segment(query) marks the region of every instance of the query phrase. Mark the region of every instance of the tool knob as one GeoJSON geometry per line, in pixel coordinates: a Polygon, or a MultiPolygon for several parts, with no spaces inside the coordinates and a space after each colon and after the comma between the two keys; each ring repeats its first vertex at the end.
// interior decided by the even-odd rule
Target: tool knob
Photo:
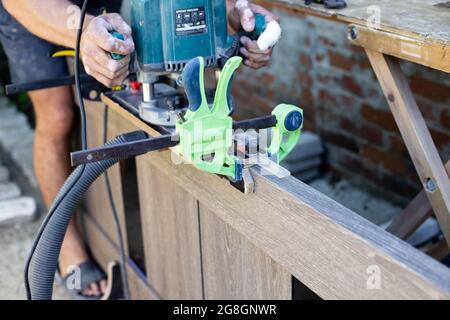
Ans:
{"type": "MultiPolygon", "coordinates": [[[[125,40],[124,35],[116,31],[113,31],[109,33],[115,38],[123,41],[125,40]]],[[[111,57],[115,60],[120,60],[124,58],[125,58],[125,56],[120,54],[115,53],[111,53],[111,57]]]]}
{"type": "Polygon", "coordinates": [[[303,124],[303,115],[300,111],[296,110],[292,111],[287,114],[284,120],[284,126],[288,132],[293,132],[301,128],[303,124]]]}

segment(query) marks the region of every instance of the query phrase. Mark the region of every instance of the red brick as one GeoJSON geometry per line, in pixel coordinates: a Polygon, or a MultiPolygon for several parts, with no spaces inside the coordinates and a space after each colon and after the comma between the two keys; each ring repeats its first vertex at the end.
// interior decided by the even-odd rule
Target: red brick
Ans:
{"type": "Polygon", "coordinates": [[[393,175],[383,174],[378,178],[374,179],[374,183],[385,188],[398,195],[398,194],[402,195],[406,198],[412,199],[421,189],[421,184],[417,182],[415,183],[407,181],[404,176],[393,175]]]}
{"type": "Polygon", "coordinates": [[[276,94],[275,90],[269,88],[266,95],[266,98],[273,101],[277,100],[274,98],[276,98],[276,94]]]}
{"type": "Polygon", "coordinates": [[[436,145],[437,148],[440,149],[446,146],[450,143],[450,135],[447,134],[441,131],[434,129],[430,129],[430,132],[432,136],[433,140],[436,145]]]}
{"type": "Polygon", "coordinates": [[[450,129],[450,113],[448,109],[447,110],[443,109],[440,116],[440,122],[442,126],[443,127],[449,129],[450,129]]]}
{"type": "Polygon", "coordinates": [[[359,151],[359,147],[356,141],[356,139],[350,138],[339,133],[333,132],[321,131],[321,135],[327,143],[328,143],[341,147],[350,151],[356,153],[359,151]]]}
{"type": "Polygon", "coordinates": [[[319,37],[319,42],[324,45],[330,47],[334,48],[335,46],[336,48],[336,43],[329,39],[324,37],[319,37]]]}
{"type": "Polygon", "coordinates": [[[435,101],[440,101],[445,102],[450,99],[450,86],[434,81],[423,78],[417,75],[414,75],[410,77],[411,83],[411,89],[417,94],[421,96],[429,98],[435,101]]]}
{"type": "Polygon", "coordinates": [[[330,76],[324,75],[318,75],[317,78],[318,81],[324,84],[329,84],[331,82],[332,78],[330,76]]]}
{"type": "Polygon", "coordinates": [[[389,142],[390,146],[389,147],[389,151],[402,157],[407,158],[409,157],[409,154],[405,144],[399,133],[396,135],[390,135],[389,138],[389,142]]]}
{"type": "Polygon", "coordinates": [[[391,113],[387,111],[377,109],[367,104],[363,104],[362,107],[361,112],[363,119],[364,119],[384,129],[391,131],[398,131],[398,128],[393,117],[391,113]]]}
{"type": "Polygon", "coordinates": [[[351,71],[356,62],[354,58],[349,58],[345,56],[335,52],[331,51],[329,51],[329,60],[331,65],[336,67],[345,71],[351,71]]]}
{"type": "Polygon", "coordinates": [[[343,88],[344,88],[348,91],[356,95],[361,97],[363,96],[363,92],[361,86],[350,76],[343,76],[341,81],[342,83],[343,88]]]}
{"type": "Polygon", "coordinates": [[[398,157],[394,156],[387,152],[381,150],[371,145],[367,145],[361,148],[361,155],[366,159],[376,164],[380,164],[387,170],[393,173],[402,175],[407,172],[407,168],[404,164],[398,157]]]}
{"type": "Polygon", "coordinates": [[[420,111],[425,119],[435,122],[439,121],[436,118],[434,110],[436,107],[436,102],[434,102],[426,98],[421,97],[417,97],[417,99],[416,100],[420,111]]]}
{"type": "Polygon", "coordinates": [[[316,129],[316,125],[314,119],[312,117],[308,117],[308,116],[309,115],[305,114],[304,126],[304,130],[309,131],[315,131],[316,129]]]}
{"type": "Polygon", "coordinates": [[[316,54],[315,56],[315,60],[318,62],[322,62],[324,60],[324,56],[321,54],[316,54]]]}
{"type": "Polygon", "coordinates": [[[343,118],[340,124],[341,128],[354,135],[365,139],[367,142],[381,146],[383,145],[383,134],[381,130],[367,125],[363,125],[360,127],[350,120],[346,118],[343,118]]]}
{"type": "Polygon", "coordinates": [[[364,54],[365,52],[363,48],[359,46],[353,45],[349,46],[349,47],[351,50],[352,51],[357,54],[364,54]]]}
{"type": "Polygon", "coordinates": [[[299,56],[299,60],[300,64],[306,66],[310,66],[311,64],[311,59],[310,55],[304,53],[300,53],[299,56]]]}
{"type": "Polygon", "coordinates": [[[266,72],[260,78],[261,82],[268,86],[272,84],[276,78],[275,76],[271,74],[266,72]]]}
{"type": "Polygon", "coordinates": [[[339,107],[343,108],[347,108],[354,107],[357,105],[354,97],[352,96],[344,95],[340,95],[339,98],[339,107]]]}
{"type": "Polygon", "coordinates": [[[366,57],[362,58],[359,62],[359,65],[361,69],[365,70],[369,69],[372,70],[372,67],[368,58],[366,57]]]}
{"type": "Polygon", "coordinates": [[[373,144],[375,144],[379,146],[383,146],[383,132],[379,129],[378,128],[366,125],[362,125],[361,132],[361,137],[365,138],[365,140],[373,144]]]}
{"type": "Polygon", "coordinates": [[[301,105],[305,105],[314,106],[315,104],[315,102],[313,94],[312,94],[310,89],[306,88],[303,88],[302,96],[301,99],[300,103],[301,105]]]}
{"type": "MultiPolygon", "coordinates": [[[[299,73],[298,76],[299,81],[302,88],[308,87],[308,88],[312,86],[313,82],[312,78],[311,78],[310,74],[306,73],[299,73]]],[[[293,86],[295,86],[294,84],[293,86]]]]}
{"type": "Polygon", "coordinates": [[[340,123],[341,128],[342,128],[352,134],[359,136],[360,134],[360,128],[352,121],[346,118],[343,118],[340,123]]]}
{"type": "Polygon", "coordinates": [[[324,105],[329,106],[333,106],[333,107],[337,106],[337,101],[336,97],[325,90],[320,90],[319,93],[319,99],[321,104],[324,105]]]}

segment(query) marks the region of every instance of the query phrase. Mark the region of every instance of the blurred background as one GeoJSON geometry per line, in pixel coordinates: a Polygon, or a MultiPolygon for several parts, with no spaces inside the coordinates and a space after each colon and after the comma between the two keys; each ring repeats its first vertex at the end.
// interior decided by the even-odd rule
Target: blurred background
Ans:
{"type": "MultiPolygon", "coordinates": [[[[233,93],[237,104],[236,117],[243,119],[270,113],[275,106],[282,102],[301,106],[305,113],[305,132],[297,148],[283,164],[297,177],[378,225],[387,226],[389,222],[421,190],[421,185],[383,94],[364,52],[348,43],[345,25],[280,9],[272,9],[280,16],[284,35],[275,51],[270,67],[258,71],[242,68],[235,79],[233,93]]],[[[33,171],[32,156],[34,118],[32,106],[25,94],[5,98],[3,86],[10,82],[7,59],[0,48],[0,253],[0,299],[24,298],[22,275],[24,261],[41,218],[45,211],[41,201],[33,171]]],[[[443,161],[450,160],[450,77],[443,73],[410,63],[403,63],[402,68],[407,76],[443,161]]],[[[439,237],[440,231],[435,221],[432,219],[409,240],[412,245],[421,246],[439,237]]],[[[56,297],[65,297],[59,292],[56,297]]]]}

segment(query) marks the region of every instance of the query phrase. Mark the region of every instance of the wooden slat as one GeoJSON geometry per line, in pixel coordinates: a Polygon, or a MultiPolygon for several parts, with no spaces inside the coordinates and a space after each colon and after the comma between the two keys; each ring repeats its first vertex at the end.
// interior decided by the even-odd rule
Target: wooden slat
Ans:
{"type": "Polygon", "coordinates": [[[263,252],[252,244],[248,240],[222,221],[210,210],[200,204],[200,218],[202,250],[203,277],[205,294],[205,299],[248,299],[252,300],[267,299],[271,300],[278,299],[292,300],[292,276],[263,252]]]}
{"type": "MultiPolygon", "coordinates": [[[[108,236],[115,241],[117,241],[116,229],[108,197],[104,175],[97,180],[93,184],[87,193],[85,203],[87,209],[89,213],[96,217],[97,221],[103,221],[104,228],[108,236]]],[[[87,121],[88,145],[91,147],[103,145],[103,123],[105,106],[102,102],[85,101],[87,121]]],[[[119,165],[115,165],[108,171],[115,204],[123,232],[125,233],[125,217],[122,193],[122,185],[119,165]]],[[[119,128],[113,123],[109,123],[108,128],[108,139],[115,137],[119,134],[119,128]]],[[[110,112],[112,119],[117,116],[110,112]]],[[[124,236],[125,246],[128,247],[126,243],[126,235],[124,236]]]]}
{"type": "Polygon", "coordinates": [[[361,46],[367,49],[379,52],[413,62],[439,70],[450,73],[450,46],[445,46],[435,42],[430,43],[425,39],[417,39],[387,32],[368,28],[364,26],[356,25],[349,25],[357,35],[356,39],[348,38],[352,44],[361,46]]]}
{"type": "MultiPolygon", "coordinates": [[[[83,214],[83,221],[88,242],[91,250],[96,260],[105,271],[109,262],[114,261],[119,261],[119,253],[118,248],[111,239],[109,239],[105,232],[94,219],[87,214],[83,214]]],[[[140,272],[129,263],[127,265],[128,277],[131,295],[133,300],[159,300],[159,296],[157,294],[146,282],[146,280],[140,272]]]]}
{"type": "MultiPolygon", "coordinates": [[[[433,214],[431,206],[426,194],[426,192],[422,190],[399,215],[397,215],[387,229],[387,231],[393,234],[401,239],[406,239],[410,236],[433,214]]],[[[445,165],[448,176],[450,177],[450,160],[445,165]]]]}
{"type": "Polygon", "coordinates": [[[203,299],[200,249],[198,206],[197,200],[186,191],[178,186],[156,167],[146,162],[141,159],[137,159],[141,211],[147,272],[150,283],[164,299],[203,299]]]}
{"type": "MultiPolygon", "coordinates": [[[[255,174],[256,193],[246,196],[228,184],[227,180],[200,171],[188,165],[172,165],[170,151],[149,154],[139,158],[140,166],[154,166],[169,180],[188,192],[227,224],[245,237],[312,290],[323,298],[362,299],[389,299],[398,298],[419,299],[442,298],[450,299],[450,273],[449,269],[346,208],[292,177],[281,180],[271,177],[262,177],[255,174]],[[367,290],[368,272],[372,266],[378,267],[381,272],[382,280],[381,290],[367,290]]],[[[120,107],[107,99],[103,99],[114,111],[120,107]]],[[[122,114],[124,122],[128,122],[133,116],[129,114],[122,114]]],[[[146,132],[156,134],[149,126],[146,132]]]]}
{"type": "Polygon", "coordinates": [[[438,219],[442,230],[446,238],[448,243],[450,243],[450,181],[438,152],[406,79],[402,73],[396,58],[388,57],[378,52],[366,49],[370,61],[380,83],[390,107],[392,113],[402,135],[404,141],[424,187],[427,192],[427,196],[438,219]],[[430,177],[437,189],[433,191],[426,190],[426,182],[430,177]]]}
{"type": "Polygon", "coordinates": [[[422,251],[440,261],[444,259],[448,256],[450,252],[449,247],[446,242],[445,239],[440,239],[439,241],[435,243],[429,244],[424,248],[422,248],[422,251]]]}

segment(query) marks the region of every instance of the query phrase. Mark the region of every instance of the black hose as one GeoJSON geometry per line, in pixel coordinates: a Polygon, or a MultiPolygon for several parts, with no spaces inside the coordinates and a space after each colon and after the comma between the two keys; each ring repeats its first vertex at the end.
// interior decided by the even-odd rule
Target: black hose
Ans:
{"type": "MultiPolygon", "coordinates": [[[[32,300],[32,295],[30,286],[29,275],[30,265],[36,250],[37,245],[40,241],[42,235],[54,213],[55,208],[59,206],[60,202],[64,200],[68,193],[71,192],[82,176],[86,168],[86,165],[81,165],[70,177],[70,182],[65,185],[64,192],[59,192],[40,228],[37,236],[33,244],[29,255],[26,262],[24,273],[24,278],[26,294],[28,300],[32,300]]],[[[87,144],[86,115],[81,86],[80,65],[80,53],[81,39],[85,17],[86,16],[89,0],[84,0],[81,10],[76,43],[74,65],[76,90],[79,103],[81,122],[81,128],[82,144],[83,150],[87,150],[87,144]]]]}
{"type": "MultiPolygon", "coordinates": [[[[59,255],[66,231],[70,221],[77,207],[87,190],[93,182],[109,168],[122,159],[113,159],[90,164],[83,166],[77,167],[67,180],[58,194],[50,210],[52,214],[46,222],[46,227],[42,231],[37,240],[34,253],[30,258],[30,265],[29,272],[25,277],[30,277],[29,282],[30,298],[34,300],[51,300],[53,291],[54,276],[57,269],[59,255]]],[[[139,131],[125,134],[111,141],[106,145],[118,144],[147,138],[145,132],[139,131]]]]}

